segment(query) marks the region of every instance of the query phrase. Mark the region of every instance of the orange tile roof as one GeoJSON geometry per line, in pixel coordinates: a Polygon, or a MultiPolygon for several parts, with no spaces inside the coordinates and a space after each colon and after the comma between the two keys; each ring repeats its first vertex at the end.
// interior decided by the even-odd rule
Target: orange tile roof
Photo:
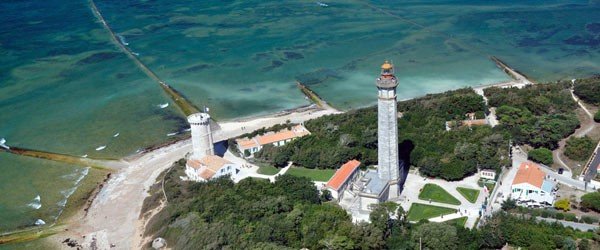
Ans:
{"type": "Polygon", "coordinates": [[[523,183],[527,183],[537,187],[541,188],[546,175],[541,169],[538,165],[532,162],[522,162],[513,181],[513,185],[523,183]]]}
{"type": "Polygon", "coordinates": [[[253,139],[241,138],[243,139],[236,139],[236,143],[242,148],[245,149],[254,148],[252,147],[257,147],[260,145],[253,139]]]}
{"type": "Polygon", "coordinates": [[[355,160],[351,160],[341,166],[335,173],[331,178],[326,185],[331,188],[338,191],[342,184],[346,182],[350,176],[354,173],[361,163],[360,161],[355,160]]]}
{"type": "Polygon", "coordinates": [[[243,149],[259,146],[251,143],[257,143],[260,145],[265,145],[277,142],[304,136],[310,134],[310,133],[304,126],[300,125],[296,125],[289,130],[287,129],[276,132],[271,132],[264,135],[249,139],[245,138],[236,140],[243,149]]]}
{"type": "Polygon", "coordinates": [[[198,160],[196,159],[190,159],[187,161],[187,165],[199,172],[199,176],[206,180],[212,178],[220,168],[227,164],[231,164],[232,163],[218,156],[212,155],[208,155],[198,160]]]}

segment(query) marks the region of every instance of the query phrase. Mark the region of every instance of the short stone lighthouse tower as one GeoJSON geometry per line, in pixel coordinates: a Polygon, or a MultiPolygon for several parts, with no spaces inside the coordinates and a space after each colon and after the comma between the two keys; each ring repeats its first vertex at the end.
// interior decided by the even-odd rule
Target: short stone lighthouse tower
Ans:
{"type": "Polygon", "coordinates": [[[378,175],[381,180],[387,180],[389,185],[389,198],[394,198],[399,196],[400,188],[400,180],[401,176],[399,163],[398,144],[397,103],[396,88],[398,84],[397,79],[394,74],[394,68],[392,63],[386,61],[381,67],[381,75],[377,78],[376,83],[378,91],[378,175]]]}
{"type": "Polygon", "coordinates": [[[214,151],[213,140],[210,125],[210,115],[206,113],[196,113],[186,117],[191,127],[191,136],[192,140],[193,152],[191,158],[200,159],[208,155],[214,155],[214,151]]]}

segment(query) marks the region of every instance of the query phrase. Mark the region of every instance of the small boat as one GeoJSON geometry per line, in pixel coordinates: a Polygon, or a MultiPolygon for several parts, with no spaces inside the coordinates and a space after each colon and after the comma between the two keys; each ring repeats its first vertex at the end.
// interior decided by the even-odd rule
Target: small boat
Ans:
{"type": "Polygon", "coordinates": [[[80,157],[84,158],[87,158],[88,156],[88,154],[83,155],[80,157]]]}
{"type": "Polygon", "coordinates": [[[141,55],[139,53],[135,52],[131,52],[133,55],[137,56],[141,55]]]}
{"type": "Polygon", "coordinates": [[[188,129],[184,129],[183,132],[187,132],[191,131],[191,128],[186,128],[188,129]]]}
{"type": "Polygon", "coordinates": [[[169,106],[169,105],[168,101],[167,103],[161,104],[158,105],[159,108],[163,109],[169,106]]]}
{"type": "Polygon", "coordinates": [[[121,134],[119,133],[117,133],[113,135],[113,137],[117,137],[121,134]]]}
{"type": "Polygon", "coordinates": [[[174,132],[172,133],[168,133],[167,136],[173,136],[178,134],[178,132],[174,132]]]}
{"type": "Polygon", "coordinates": [[[329,5],[325,3],[321,2],[316,2],[319,6],[324,7],[328,7],[329,5]]]}
{"type": "Polygon", "coordinates": [[[97,146],[96,151],[100,151],[105,149],[107,146],[105,145],[99,147],[98,148],[97,146]]]}

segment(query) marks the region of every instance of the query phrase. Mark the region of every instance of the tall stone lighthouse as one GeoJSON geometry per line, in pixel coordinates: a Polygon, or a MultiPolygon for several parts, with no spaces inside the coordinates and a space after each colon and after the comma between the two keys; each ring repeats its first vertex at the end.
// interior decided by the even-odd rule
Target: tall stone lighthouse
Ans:
{"type": "Polygon", "coordinates": [[[208,155],[214,155],[214,151],[213,140],[210,125],[210,115],[206,113],[197,113],[190,115],[187,119],[191,127],[191,135],[192,140],[193,152],[191,158],[196,159],[201,159],[208,155]]]}
{"type": "Polygon", "coordinates": [[[398,196],[400,191],[399,183],[401,176],[399,163],[398,144],[397,105],[396,88],[398,84],[397,79],[394,74],[394,68],[392,63],[386,61],[381,67],[381,75],[377,78],[376,83],[378,91],[378,175],[381,180],[387,180],[389,185],[389,198],[394,198],[398,196]]]}

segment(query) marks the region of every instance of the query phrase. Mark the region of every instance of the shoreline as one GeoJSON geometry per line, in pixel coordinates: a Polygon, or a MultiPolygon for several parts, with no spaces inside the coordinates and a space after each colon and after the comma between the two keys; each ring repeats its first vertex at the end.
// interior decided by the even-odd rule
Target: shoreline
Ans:
{"type": "MultiPolygon", "coordinates": [[[[187,152],[191,151],[191,143],[190,136],[186,135],[185,137],[146,148],[142,151],[119,159],[127,163],[123,168],[111,170],[112,175],[97,186],[87,198],[88,204],[74,209],[72,202],[68,202],[64,210],[71,209],[77,210],[70,215],[65,214],[56,221],[55,226],[38,230],[34,227],[20,231],[36,231],[41,232],[64,228],[46,238],[54,246],[60,246],[64,249],[70,249],[61,242],[66,238],[85,240],[82,236],[87,234],[77,234],[73,232],[89,232],[91,228],[100,228],[89,225],[94,223],[86,217],[91,213],[102,214],[102,209],[107,209],[106,196],[110,196],[113,190],[132,174],[133,170],[140,170],[140,166],[155,162],[161,162],[162,166],[152,167],[152,171],[145,171],[142,179],[135,190],[142,192],[137,195],[140,199],[137,203],[132,205],[137,207],[132,225],[137,225],[133,236],[139,235],[139,230],[143,230],[140,224],[139,213],[143,201],[148,194],[146,192],[155,180],[156,176],[170,166],[172,162],[184,157],[187,152]],[[100,208],[98,203],[105,206],[100,208]]],[[[268,127],[278,123],[284,123],[289,119],[297,119],[303,121],[316,118],[321,116],[346,112],[354,109],[343,111],[319,109],[312,104],[268,114],[253,115],[231,119],[220,123],[220,129],[214,132],[219,140],[226,137],[231,138],[264,127],[268,127]],[[247,130],[240,130],[243,125],[247,130]]],[[[492,87],[510,87],[524,84],[515,80],[511,81],[480,85],[468,87],[474,90],[492,87]]],[[[123,198],[119,191],[113,199],[123,198]]],[[[400,100],[401,101],[416,99],[426,95],[400,100]]],[[[8,236],[21,233],[8,233],[8,236]]],[[[106,232],[102,232],[103,236],[106,237],[106,232]]],[[[456,89],[442,91],[451,91],[456,89]]],[[[125,245],[131,246],[125,242],[125,245]]]]}

